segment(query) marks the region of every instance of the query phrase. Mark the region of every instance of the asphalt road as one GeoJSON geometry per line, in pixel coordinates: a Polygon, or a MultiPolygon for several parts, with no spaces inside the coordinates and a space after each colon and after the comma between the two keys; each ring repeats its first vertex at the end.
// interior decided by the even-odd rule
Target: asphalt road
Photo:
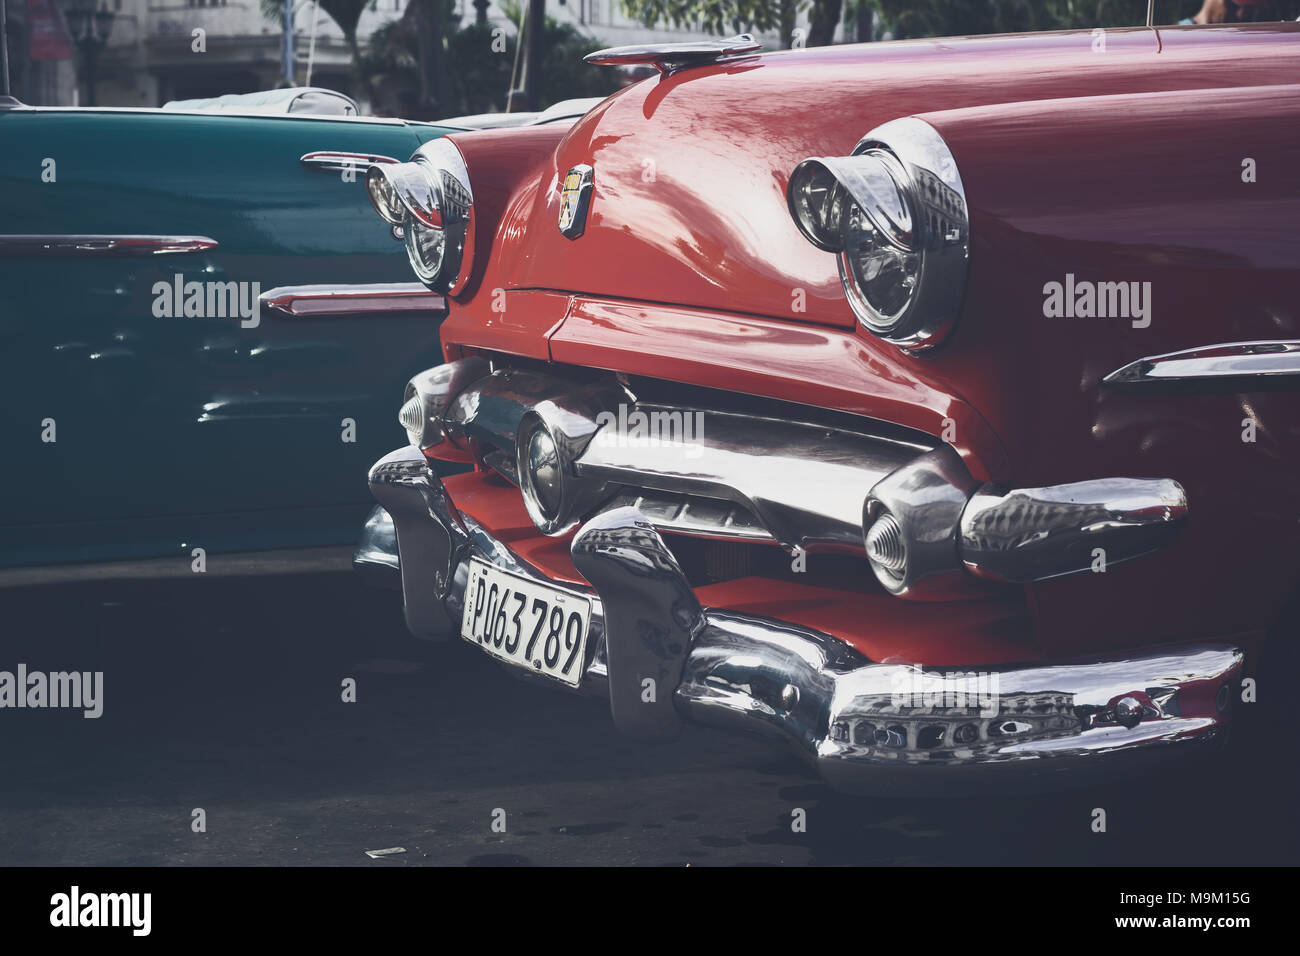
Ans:
{"type": "Polygon", "coordinates": [[[998,799],[868,800],[836,796],[788,756],[762,742],[697,728],[673,745],[647,747],[618,737],[600,703],[521,683],[469,645],[418,646],[402,641],[397,595],[365,591],[339,563],[320,562],[310,574],[222,575],[219,558],[209,558],[212,573],[41,583],[29,578],[0,586],[0,669],[104,671],[104,714],[95,721],[65,710],[0,710],[0,865],[417,865],[1048,864],[1293,864],[1300,857],[1293,751],[1226,762],[1197,777],[1155,777],[1114,789],[998,799]],[[365,850],[405,847],[401,854],[371,860],[365,850]],[[356,679],[356,702],[341,700],[344,679],[356,679]],[[205,811],[207,832],[192,832],[193,809],[205,811]],[[1106,832],[1093,832],[1094,808],[1106,810],[1106,832]],[[794,832],[795,810],[804,811],[806,830],[794,832]]]}

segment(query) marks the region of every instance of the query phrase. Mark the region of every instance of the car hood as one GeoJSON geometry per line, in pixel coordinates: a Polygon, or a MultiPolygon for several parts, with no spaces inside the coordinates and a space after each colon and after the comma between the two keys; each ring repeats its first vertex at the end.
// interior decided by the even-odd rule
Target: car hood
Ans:
{"type": "Polygon", "coordinates": [[[527,219],[504,233],[521,247],[501,285],[673,304],[846,327],[855,322],[842,293],[834,256],[813,248],[797,231],[786,208],[785,189],[791,169],[808,155],[846,155],[866,132],[891,119],[925,112],[1016,101],[1175,89],[1249,86],[1275,81],[1279,59],[1294,56],[1293,24],[1259,28],[1130,29],[864,44],[742,57],[643,81],[609,98],[570,129],[543,167],[527,219]],[[594,188],[583,235],[565,238],[558,228],[564,174],[579,164],[592,166],[594,188]]]}

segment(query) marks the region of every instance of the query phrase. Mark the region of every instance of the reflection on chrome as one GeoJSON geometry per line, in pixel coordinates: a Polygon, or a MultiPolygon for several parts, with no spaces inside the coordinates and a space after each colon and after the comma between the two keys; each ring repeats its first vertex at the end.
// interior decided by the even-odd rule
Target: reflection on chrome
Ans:
{"type": "Polygon", "coordinates": [[[1020,583],[1041,580],[1094,567],[1100,558],[1103,568],[1165,546],[1176,536],[1189,510],[1185,493],[1180,483],[1169,479],[1110,478],[1001,493],[987,485],[979,490],[962,511],[960,546],[962,560],[972,573],[988,579],[1020,583]]]}

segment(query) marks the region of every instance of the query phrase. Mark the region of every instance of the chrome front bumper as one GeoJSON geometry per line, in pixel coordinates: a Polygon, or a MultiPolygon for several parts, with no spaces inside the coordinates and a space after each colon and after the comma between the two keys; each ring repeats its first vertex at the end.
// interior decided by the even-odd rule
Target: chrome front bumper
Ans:
{"type": "MultiPolygon", "coordinates": [[[[550,580],[456,508],[420,451],[408,446],[381,459],[370,471],[370,488],[395,525],[406,620],[415,635],[438,640],[457,637],[471,556],[587,597],[592,601],[591,641],[580,692],[607,697],[618,728],[649,740],[671,738],[687,720],[766,734],[792,745],[835,788],[852,793],[954,795],[983,790],[1049,789],[1076,786],[1118,773],[1144,772],[1211,747],[1227,730],[1243,653],[1231,644],[1213,644],[1155,649],[1145,654],[1050,665],[1011,666],[991,671],[873,663],[841,640],[801,626],[702,607],[673,556],[652,524],[631,506],[602,513],[582,526],[571,545],[574,563],[593,589],[550,580]]],[[[371,540],[358,552],[382,553],[382,546],[371,540]]]]}

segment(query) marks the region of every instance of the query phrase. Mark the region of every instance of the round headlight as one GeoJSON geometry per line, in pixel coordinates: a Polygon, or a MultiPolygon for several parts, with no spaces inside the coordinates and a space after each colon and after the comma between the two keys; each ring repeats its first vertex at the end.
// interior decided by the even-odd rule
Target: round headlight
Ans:
{"type": "Polygon", "coordinates": [[[544,428],[540,427],[534,430],[529,440],[526,455],[526,466],[527,480],[541,512],[549,519],[553,519],[558,515],[562,500],[562,485],[561,466],[554,440],[544,428]]]}
{"type": "Polygon", "coordinates": [[[445,138],[423,144],[409,163],[372,165],[367,171],[366,184],[371,203],[384,221],[402,228],[409,260],[418,278],[433,291],[452,294],[460,292],[467,284],[471,270],[474,235],[472,194],[464,160],[456,146],[445,138]]]}
{"type": "Polygon", "coordinates": [[[436,225],[438,221],[435,185],[427,164],[414,161],[400,164],[373,164],[366,171],[367,194],[374,208],[385,221],[395,225],[401,224],[407,215],[415,215],[420,221],[436,225]]]}
{"type": "Polygon", "coordinates": [[[842,224],[847,196],[834,174],[826,165],[816,160],[805,160],[793,171],[787,193],[788,206],[798,228],[813,245],[826,251],[837,252],[843,247],[842,224]]]}
{"type": "Polygon", "coordinates": [[[568,530],[572,523],[566,514],[565,489],[565,468],[556,441],[540,418],[533,416],[521,425],[517,445],[517,477],[526,509],[535,526],[545,534],[558,535],[568,530]]]}
{"type": "Polygon", "coordinates": [[[599,427],[581,401],[574,405],[561,399],[542,401],[525,414],[516,432],[516,477],[528,515],[538,529],[551,537],[566,533],[588,517],[609,497],[611,490],[603,480],[581,475],[577,463],[591,437],[599,427]]]}
{"type": "Polygon", "coordinates": [[[866,327],[877,335],[888,336],[897,326],[913,299],[920,273],[920,254],[903,249],[885,240],[882,234],[858,206],[854,205],[845,220],[841,258],[841,273],[845,292],[855,312],[866,327]]]}
{"type": "Polygon", "coordinates": [[[368,196],[373,206],[383,220],[393,225],[400,225],[407,211],[400,199],[393,183],[374,165],[367,170],[365,181],[368,196]]]}
{"type": "Polygon", "coordinates": [[[803,160],[793,171],[787,191],[789,209],[801,232],[818,248],[836,253],[842,285],[849,305],[863,328],[905,349],[918,351],[939,345],[954,325],[965,290],[969,249],[969,220],[964,191],[954,158],[936,129],[920,119],[906,118],[886,123],[866,135],[848,157],[820,157],[803,160]]]}
{"type": "Polygon", "coordinates": [[[447,242],[446,231],[425,226],[408,213],[403,223],[404,241],[409,261],[416,275],[422,282],[431,287],[438,284],[443,272],[447,242]]]}

